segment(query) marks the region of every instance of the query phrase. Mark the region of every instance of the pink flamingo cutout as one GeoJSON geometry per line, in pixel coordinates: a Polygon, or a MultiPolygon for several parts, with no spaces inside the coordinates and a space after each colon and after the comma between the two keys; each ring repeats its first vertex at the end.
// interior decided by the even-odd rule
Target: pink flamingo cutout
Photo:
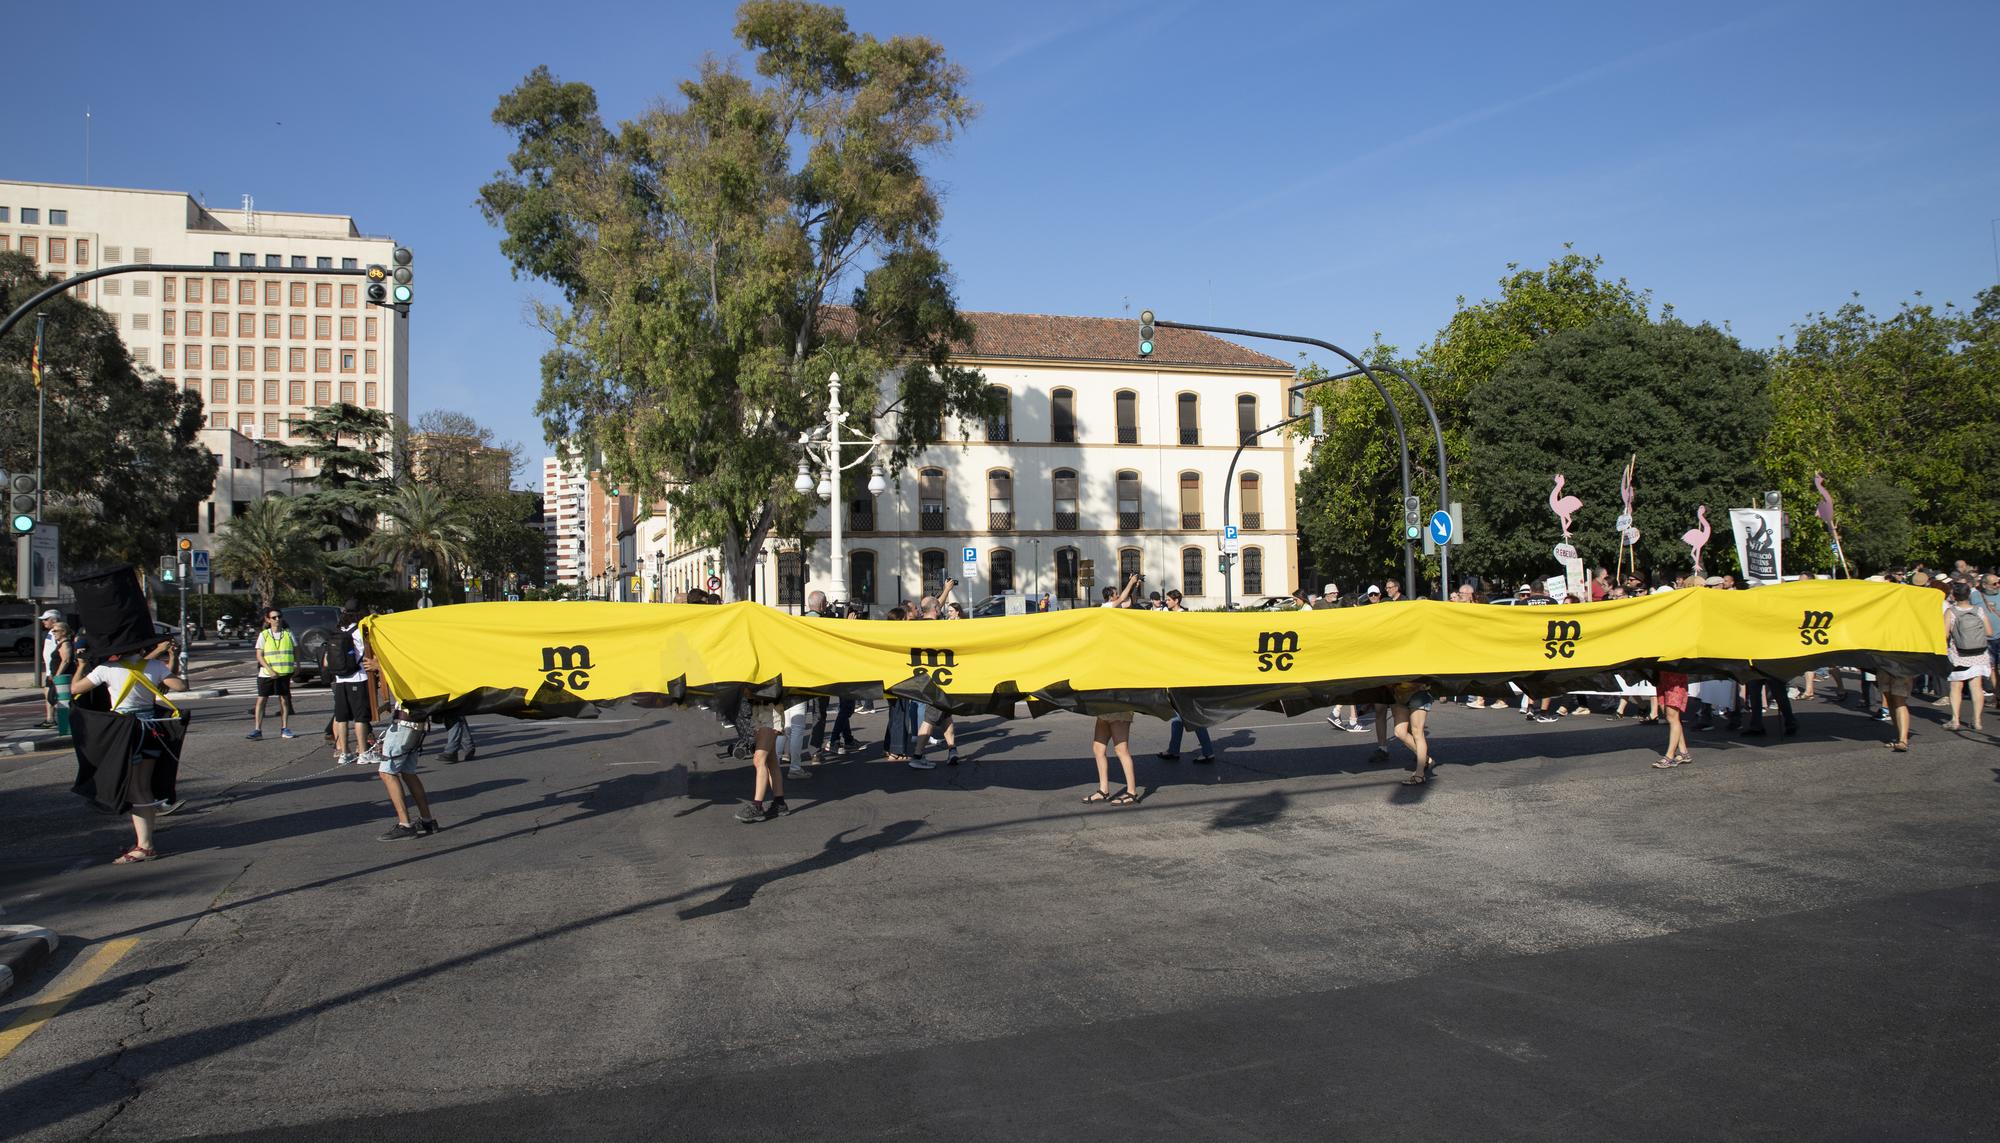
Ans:
{"type": "Polygon", "coordinates": [[[1701,569],[1701,552],[1711,537],[1711,527],[1706,517],[1706,506],[1701,504],[1698,508],[1699,527],[1688,531],[1681,538],[1691,548],[1695,570],[1698,574],[1701,569]]]}
{"type": "Polygon", "coordinates": [[[1565,481],[1564,475],[1558,474],[1554,478],[1554,487],[1549,498],[1549,505],[1560,520],[1564,540],[1570,537],[1572,517],[1582,506],[1582,501],[1573,495],[1561,496],[1565,481]]]}

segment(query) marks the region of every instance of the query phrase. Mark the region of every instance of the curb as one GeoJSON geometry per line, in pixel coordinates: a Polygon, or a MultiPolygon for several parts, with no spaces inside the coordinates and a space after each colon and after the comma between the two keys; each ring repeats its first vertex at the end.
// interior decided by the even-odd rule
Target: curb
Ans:
{"type": "MultiPolygon", "coordinates": [[[[0,740],[0,756],[16,756],[54,750],[68,749],[73,746],[73,739],[69,736],[52,734],[47,737],[0,740]]],[[[0,925],[0,935],[4,935],[5,927],[0,925]]]]}
{"type": "Polygon", "coordinates": [[[207,688],[197,690],[193,689],[183,692],[178,692],[172,696],[178,700],[185,699],[203,699],[229,696],[230,692],[228,688],[207,688]]]}
{"type": "Polygon", "coordinates": [[[17,983],[29,979],[56,948],[59,937],[47,928],[29,925],[0,925],[0,999],[4,999],[17,983]]]}

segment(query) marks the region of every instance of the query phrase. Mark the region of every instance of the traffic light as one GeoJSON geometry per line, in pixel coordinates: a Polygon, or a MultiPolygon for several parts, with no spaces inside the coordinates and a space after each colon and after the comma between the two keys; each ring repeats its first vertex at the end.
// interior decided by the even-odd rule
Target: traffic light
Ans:
{"type": "Polygon", "coordinates": [[[10,532],[16,536],[32,534],[36,526],[40,508],[39,481],[33,473],[22,472],[12,474],[8,479],[8,507],[10,532]]]}
{"type": "Polygon", "coordinates": [[[391,291],[391,295],[395,304],[409,304],[413,298],[413,289],[411,285],[414,275],[412,267],[413,256],[408,247],[395,247],[392,256],[393,268],[392,275],[394,284],[391,291]]]}
{"type": "Polygon", "coordinates": [[[161,556],[159,578],[165,583],[175,583],[178,578],[178,561],[176,556],[161,556]]]}
{"type": "Polygon", "coordinates": [[[191,561],[192,557],[193,541],[187,538],[180,538],[177,543],[177,553],[178,579],[185,586],[191,574],[191,561]]]}
{"type": "Polygon", "coordinates": [[[1152,310],[1143,310],[1140,317],[1139,357],[1150,357],[1154,351],[1155,329],[1155,319],[1152,310]]]}
{"type": "Polygon", "coordinates": [[[370,303],[380,305],[387,303],[389,295],[388,281],[390,276],[387,268],[380,264],[370,264],[366,269],[367,284],[366,289],[366,297],[370,303]]]}
{"type": "Polygon", "coordinates": [[[1420,538],[1422,531],[1421,503],[1417,497],[1411,496],[1404,500],[1404,537],[1406,541],[1414,541],[1420,538]]]}

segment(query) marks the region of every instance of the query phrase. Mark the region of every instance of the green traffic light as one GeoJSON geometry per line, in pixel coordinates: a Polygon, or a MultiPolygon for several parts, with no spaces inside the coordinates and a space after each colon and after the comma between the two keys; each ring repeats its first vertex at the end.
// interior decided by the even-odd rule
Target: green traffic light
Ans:
{"type": "Polygon", "coordinates": [[[1140,352],[1141,356],[1150,356],[1154,351],[1154,343],[1150,340],[1142,340],[1140,344],[1140,352]]]}
{"type": "Polygon", "coordinates": [[[398,284],[394,287],[392,297],[397,304],[406,304],[412,301],[413,295],[413,290],[408,284],[398,284]]]}
{"type": "Polygon", "coordinates": [[[17,514],[12,517],[11,526],[15,534],[28,534],[33,532],[35,527],[35,520],[31,515],[23,514],[17,514]]]}
{"type": "Polygon", "coordinates": [[[1405,531],[1407,540],[1414,540],[1419,538],[1419,529],[1415,527],[1406,527],[1405,531]]]}

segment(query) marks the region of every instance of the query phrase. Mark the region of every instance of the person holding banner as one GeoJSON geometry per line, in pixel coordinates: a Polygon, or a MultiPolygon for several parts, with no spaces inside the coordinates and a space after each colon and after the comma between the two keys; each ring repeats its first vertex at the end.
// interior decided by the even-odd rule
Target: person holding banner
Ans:
{"type": "Polygon", "coordinates": [[[148,725],[129,764],[122,792],[135,833],[135,844],[115,859],[114,864],[130,864],[153,860],[159,855],[154,843],[154,824],[160,808],[171,805],[171,789],[159,790],[155,775],[165,750],[173,748],[150,727],[156,716],[155,700],[167,704],[175,720],[180,716],[162,692],[186,690],[186,683],[174,673],[177,650],[169,640],[163,657],[140,657],[137,653],[113,654],[72,686],[72,693],[79,698],[103,686],[110,693],[112,713],[131,716],[148,725]]]}
{"type": "Polygon", "coordinates": [[[1945,612],[1947,631],[1947,653],[1952,669],[1946,680],[1950,715],[1946,730],[1962,729],[1960,711],[1961,695],[1969,686],[1972,730],[1983,731],[1984,684],[1991,667],[1989,645],[1995,634],[1992,623],[1983,611],[1973,605],[1969,585],[1961,582],[1951,584],[1950,605],[1945,612]]]}

